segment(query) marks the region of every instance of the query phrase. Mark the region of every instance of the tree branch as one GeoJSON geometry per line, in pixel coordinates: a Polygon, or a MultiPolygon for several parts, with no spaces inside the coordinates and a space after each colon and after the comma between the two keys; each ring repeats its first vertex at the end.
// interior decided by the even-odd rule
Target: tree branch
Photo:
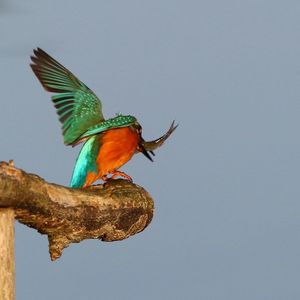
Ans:
{"type": "Polygon", "coordinates": [[[104,185],[99,185],[83,189],[73,189],[58,185],[48,183],[35,174],[29,174],[13,166],[13,162],[0,162],[0,207],[13,208],[15,213],[15,218],[22,223],[37,230],[41,233],[48,235],[50,256],[53,261],[60,257],[64,248],[68,247],[70,243],[79,242],[85,239],[99,239],[103,241],[111,241],[122,240],[145,229],[152,220],[154,208],[154,203],[148,192],[136,184],[123,180],[113,180],[104,185]]]}

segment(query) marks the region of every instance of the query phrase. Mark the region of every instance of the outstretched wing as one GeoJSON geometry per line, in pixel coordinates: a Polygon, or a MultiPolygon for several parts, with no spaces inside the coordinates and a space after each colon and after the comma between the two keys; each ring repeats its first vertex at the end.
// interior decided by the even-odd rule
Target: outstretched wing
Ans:
{"type": "Polygon", "coordinates": [[[91,179],[90,185],[95,180],[98,174],[98,167],[96,162],[99,151],[101,144],[99,136],[93,136],[86,141],[81,150],[79,154],[77,159],[70,184],[70,187],[77,188],[83,187],[91,179]]]}
{"type": "Polygon", "coordinates": [[[57,112],[59,119],[62,124],[62,128],[64,139],[64,143],[67,145],[71,145],[85,132],[92,126],[104,121],[101,102],[95,94],[90,89],[68,70],[44,51],[38,47],[34,52],[35,56],[31,56],[32,64],[30,65],[33,71],[45,89],[50,92],[57,93],[57,94],[51,97],[57,112]]]}

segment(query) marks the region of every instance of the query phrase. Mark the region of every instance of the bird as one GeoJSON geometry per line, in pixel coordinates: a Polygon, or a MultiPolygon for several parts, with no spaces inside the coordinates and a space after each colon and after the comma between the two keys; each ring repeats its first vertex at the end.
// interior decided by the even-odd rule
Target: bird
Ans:
{"type": "Polygon", "coordinates": [[[142,128],[135,116],[125,115],[119,113],[114,117],[105,120],[102,111],[102,103],[95,93],[90,89],[66,68],[42,49],[38,47],[32,51],[30,67],[43,87],[48,92],[55,93],[51,98],[61,123],[64,144],[68,146],[75,146],[81,143],[84,143],[77,158],[71,179],[70,187],[75,188],[85,188],[90,186],[98,180],[103,180],[105,184],[110,180],[118,178],[122,178],[126,180],[132,181],[131,177],[125,173],[120,171],[119,168],[129,161],[135,153],[142,153],[151,161],[153,161],[154,151],[163,144],[168,137],[174,132],[178,125],[174,120],[166,133],[157,139],[149,141],[145,141],[142,136],[142,128]]]}

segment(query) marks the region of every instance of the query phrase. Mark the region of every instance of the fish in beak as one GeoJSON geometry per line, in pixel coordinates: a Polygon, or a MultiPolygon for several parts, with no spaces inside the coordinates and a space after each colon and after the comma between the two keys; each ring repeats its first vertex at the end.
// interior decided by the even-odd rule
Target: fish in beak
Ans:
{"type": "Polygon", "coordinates": [[[138,147],[138,151],[143,153],[149,160],[153,161],[152,157],[149,155],[155,156],[154,150],[163,145],[163,144],[168,138],[175,130],[178,126],[178,125],[179,124],[175,125],[175,121],[173,121],[168,131],[162,136],[157,139],[150,141],[145,141],[142,137],[138,147]]]}

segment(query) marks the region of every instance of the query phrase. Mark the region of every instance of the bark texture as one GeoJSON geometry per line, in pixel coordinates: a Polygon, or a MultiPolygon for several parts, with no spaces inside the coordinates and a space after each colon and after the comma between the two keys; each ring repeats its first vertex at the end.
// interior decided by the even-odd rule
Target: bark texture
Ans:
{"type": "Polygon", "coordinates": [[[11,300],[15,299],[15,270],[14,247],[14,213],[13,209],[7,208],[0,208],[0,299],[5,300],[11,300]]]}
{"type": "Polygon", "coordinates": [[[112,180],[105,184],[82,189],[73,189],[58,185],[48,183],[37,175],[27,173],[14,167],[12,162],[8,163],[0,162],[0,207],[14,209],[15,218],[22,223],[37,230],[41,233],[48,235],[50,256],[53,261],[60,257],[64,248],[71,243],[79,242],[85,239],[99,239],[103,241],[114,241],[121,240],[144,230],[151,221],[153,216],[154,204],[152,199],[148,192],[136,184],[123,180],[112,180]]]}

